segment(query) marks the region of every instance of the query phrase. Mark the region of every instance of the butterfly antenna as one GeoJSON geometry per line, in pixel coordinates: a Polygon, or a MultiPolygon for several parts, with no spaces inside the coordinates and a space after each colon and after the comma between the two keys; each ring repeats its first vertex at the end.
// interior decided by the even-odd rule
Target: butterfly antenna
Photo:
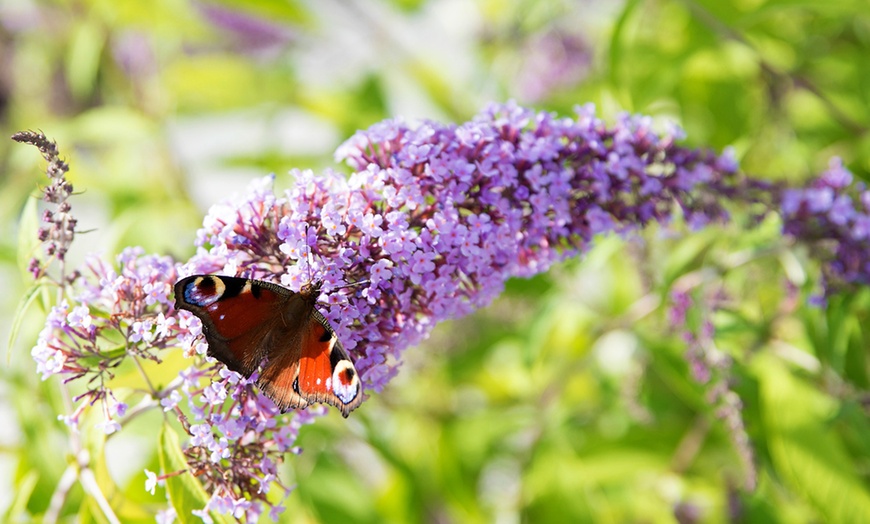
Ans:
{"type": "Polygon", "coordinates": [[[348,283],[334,289],[337,290],[353,287],[360,285],[366,284],[372,282],[368,279],[364,279],[364,280],[357,281],[352,283],[348,283]]]}
{"type": "Polygon", "coordinates": [[[305,236],[305,240],[307,251],[308,265],[308,269],[309,283],[313,282],[312,268],[313,264],[313,259],[311,247],[309,241],[309,226],[306,222],[305,236]]]}

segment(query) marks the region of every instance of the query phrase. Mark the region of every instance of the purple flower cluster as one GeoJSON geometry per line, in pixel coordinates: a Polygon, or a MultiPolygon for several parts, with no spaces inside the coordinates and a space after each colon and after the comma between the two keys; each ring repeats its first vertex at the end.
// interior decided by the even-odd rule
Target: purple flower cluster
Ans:
{"type": "MultiPolygon", "coordinates": [[[[38,236],[49,259],[54,258],[62,262],[74,238],[77,221],[70,212],[71,208],[68,199],[73,191],[73,186],[65,177],[69,167],[67,163],[60,159],[56,144],[43,134],[29,131],[13,134],[12,139],[18,142],[34,145],[48,162],[46,173],[49,179],[49,185],[43,188],[43,201],[53,206],[54,210],[46,209],[42,218],[47,225],[38,229],[38,236]]],[[[38,257],[34,257],[27,268],[35,279],[39,278],[48,265],[47,261],[41,261],[38,257]]]]}
{"type": "Polygon", "coordinates": [[[174,279],[175,271],[174,263],[168,257],[142,256],[142,250],[127,249],[118,258],[118,270],[95,258],[89,259],[85,273],[74,280],[78,292],[53,307],[31,353],[43,378],[59,374],[65,382],[83,379],[91,386],[73,401],[80,402],[72,414],[62,417],[70,426],[77,427],[81,413],[88,406],[100,400],[106,418],[102,426],[108,434],[120,430],[120,425],[111,415],[123,417],[125,408],[117,409],[120,404],[106,385],[113,376],[113,371],[128,357],[158,360],[153,351],[174,345],[167,335],[175,323],[175,319],[164,314],[146,311],[156,304],[164,311],[168,311],[168,283],[174,279]]]}
{"type": "Polygon", "coordinates": [[[823,268],[827,291],[831,292],[845,285],[858,284],[865,285],[870,284],[870,192],[863,183],[852,185],[852,173],[843,166],[839,158],[832,158],[828,169],[806,187],[799,189],[787,189],[783,191],[780,201],[784,233],[814,248],[814,255],[828,258],[823,268]]]}
{"type": "MultiPolygon", "coordinates": [[[[128,248],[119,256],[117,265],[108,264],[96,258],[90,258],[82,275],[70,285],[78,291],[70,300],[76,306],[70,306],[66,300],[52,310],[32,354],[44,379],[56,374],[66,382],[85,379],[86,391],[73,400],[78,403],[73,412],[61,418],[77,431],[81,413],[99,400],[106,419],[97,426],[108,435],[120,430],[128,408],[108,386],[115,369],[128,359],[160,361],[160,350],[181,347],[187,356],[204,356],[206,347],[202,339],[200,321],[186,312],[179,314],[171,308],[171,286],[178,278],[178,265],[169,258],[144,254],[140,248],[128,248]],[[114,347],[107,349],[108,341],[114,342],[114,347]]],[[[324,413],[322,409],[313,409],[281,422],[281,413],[271,400],[256,393],[254,388],[255,376],[248,380],[218,364],[203,367],[201,362],[182,371],[178,379],[161,390],[151,389],[150,394],[165,411],[174,413],[192,438],[184,450],[191,472],[198,476],[213,497],[204,511],[226,512],[255,521],[266,506],[273,514],[284,507],[266,499],[270,488],[276,484],[289,492],[277,479],[277,467],[286,452],[293,451],[298,428],[324,413]],[[186,410],[180,405],[186,398],[186,410]]],[[[152,490],[157,477],[148,475],[148,482],[152,490]]],[[[164,472],[160,480],[180,472],[164,472]]]]}
{"type": "MultiPolygon", "coordinates": [[[[74,426],[82,410],[99,399],[106,414],[105,432],[118,430],[124,422],[125,406],[106,386],[114,368],[126,359],[159,361],[162,349],[181,347],[196,363],[163,389],[152,388],[153,406],[175,414],[191,438],[185,449],[191,472],[199,478],[213,496],[200,515],[208,521],[210,511],[254,519],[268,506],[273,516],[283,508],[265,496],[276,481],[276,465],[293,447],[298,427],[324,412],[314,407],[281,420],[275,405],[255,392],[256,374],[247,380],[206,359],[200,321],[188,312],[174,310],[170,295],[173,282],[190,274],[214,273],[276,281],[296,291],[314,279],[324,282],[320,308],[351,355],[367,389],[379,391],[396,372],[404,349],[423,340],[440,320],[462,316],[493,301],[509,278],[530,276],[547,270],[554,262],[586,251],[596,234],[627,233],[653,222],[666,223],[679,215],[693,227],[728,219],[725,203],[769,202],[769,186],[739,175],[733,157],[676,145],[680,133],[656,133],[649,118],[624,116],[612,127],[597,119],[591,106],[578,107],[576,118],[559,118],[509,104],[493,105],[463,125],[385,121],[353,136],[336,153],[354,172],[348,177],[329,171],[322,176],[297,171],[295,185],[280,196],[274,193],[272,176],[254,182],[245,195],[212,207],[197,236],[198,253],[184,264],[129,248],[111,265],[91,258],[83,273],[64,286],[65,294],[50,315],[33,353],[43,377],[58,375],[67,381],[86,378],[88,391],[68,420],[74,426]]],[[[178,471],[147,475],[149,489],[178,471]]]]}
{"type": "MultiPolygon", "coordinates": [[[[198,514],[209,522],[208,512],[213,511],[256,522],[266,506],[273,518],[283,510],[283,504],[272,502],[266,497],[273,485],[278,485],[287,495],[291,490],[279,482],[277,467],[287,452],[299,453],[294,445],[301,426],[312,422],[326,411],[322,406],[298,412],[290,419],[279,423],[282,414],[272,401],[256,392],[253,387],[257,376],[246,379],[220,365],[205,371],[192,367],[182,372],[183,382],[182,388],[195,422],[186,428],[192,437],[185,452],[190,470],[202,479],[204,487],[212,496],[205,508],[198,514]]],[[[175,401],[163,402],[164,410],[177,409],[175,401]]]]}
{"type": "Polygon", "coordinates": [[[716,416],[723,421],[740,459],[741,465],[745,473],[744,488],[753,492],[757,483],[757,469],[755,463],[755,454],[744,423],[742,401],[729,382],[732,375],[733,361],[730,356],[717,348],[715,342],[716,329],[712,319],[716,311],[724,308],[729,301],[723,289],[717,288],[709,292],[702,283],[687,284],[678,280],[670,296],[669,321],[673,330],[681,334],[686,346],[685,356],[691,377],[706,389],[708,403],[714,407],[716,416]]]}
{"type": "Polygon", "coordinates": [[[578,32],[559,28],[548,28],[544,31],[536,33],[525,39],[520,50],[522,63],[515,77],[516,88],[527,101],[540,101],[560,90],[578,85],[587,76],[591,68],[593,53],[591,45],[578,32]]]}
{"type": "Polygon", "coordinates": [[[677,146],[674,134],[656,134],[648,118],[623,116],[612,128],[596,117],[592,106],[579,107],[577,119],[559,118],[510,104],[491,106],[463,126],[424,122],[412,126],[392,119],[357,134],[340,147],[336,156],[356,171],[348,178],[329,172],[317,178],[310,172],[295,172],[296,184],[280,199],[270,190],[271,179],[264,179],[243,198],[213,208],[198,236],[200,245],[210,247],[191,260],[182,274],[213,272],[275,280],[295,290],[313,278],[324,281],[325,314],[352,355],[367,387],[378,391],[395,374],[402,350],[424,338],[438,321],[461,316],[489,303],[501,292],[507,278],[532,275],[546,270],[556,261],[586,250],[594,235],[611,232],[625,233],[653,222],[668,222],[679,211],[694,227],[729,218],[722,202],[728,195],[752,200],[762,185],[738,175],[733,157],[677,146]],[[347,283],[368,281],[344,294],[332,292],[347,283]]]}

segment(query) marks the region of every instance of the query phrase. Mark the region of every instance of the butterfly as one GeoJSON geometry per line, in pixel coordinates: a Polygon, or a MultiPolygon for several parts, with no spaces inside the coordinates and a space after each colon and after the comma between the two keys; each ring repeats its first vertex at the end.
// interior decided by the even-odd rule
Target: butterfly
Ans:
{"type": "Polygon", "coordinates": [[[279,406],[282,412],[316,403],[326,403],[338,408],[344,417],[361,404],[363,398],[360,378],[349,355],[341,344],[327,320],[315,307],[323,282],[307,283],[298,293],[269,282],[241,278],[212,275],[192,275],[175,283],[176,308],[190,311],[202,321],[204,335],[208,344],[208,354],[247,378],[267,359],[256,382],[261,390],[279,406]]]}

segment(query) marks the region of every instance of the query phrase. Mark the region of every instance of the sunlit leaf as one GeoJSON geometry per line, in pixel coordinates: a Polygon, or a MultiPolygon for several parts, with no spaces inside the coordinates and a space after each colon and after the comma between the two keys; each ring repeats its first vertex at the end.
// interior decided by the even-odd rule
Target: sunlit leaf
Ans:
{"type": "Polygon", "coordinates": [[[192,510],[202,510],[207,504],[209,497],[199,480],[188,471],[189,467],[180,446],[178,435],[167,423],[161,427],[159,442],[159,455],[161,468],[165,474],[184,472],[166,479],[166,488],[171,504],[176,510],[179,521],[183,524],[201,522],[200,518],[192,514],[192,510]]]}

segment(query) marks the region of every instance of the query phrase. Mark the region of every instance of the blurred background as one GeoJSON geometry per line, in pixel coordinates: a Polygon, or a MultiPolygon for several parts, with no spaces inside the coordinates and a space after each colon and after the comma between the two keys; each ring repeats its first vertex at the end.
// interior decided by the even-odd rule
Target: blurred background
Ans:
{"type": "MultiPolygon", "coordinates": [[[[254,178],[275,172],[278,191],[290,186],[289,169],[336,167],[331,154],[351,133],[388,117],[464,122],[490,101],[515,101],[570,117],[574,105],[593,102],[610,123],[622,111],[648,114],[660,125],[680,124],[691,146],[734,149],[744,169],[756,177],[798,184],[821,171],[838,155],[860,180],[870,176],[870,16],[865,0],[800,1],[420,0],[349,1],[239,0],[0,0],[0,137],[36,128],[55,140],[72,167],[69,177],[79,194],[71,202],[81,230],[69,258],[75,264],[95,250],[110,259],[131,244],[184,260],[194,252],[194,233],[209,206],[240,191],[254,178]]],[[[468,318],[442,324],[422,346],[408,349],[400,376],[345,421],[335,410],[299,435],[303,454],[285,461],[284,481],[297,486],[282,517],[285,522],[805,522],[870,520],[870,425],[867,420],[867,322],[870,300],[866,290],[833,298],[824,309],[805,307],[806,298],[817,292],[818,269],[799,248],[783,244],[775,218],[751,229],[738,209],[733,224],[699,232],[650,230],[638,239],[605,238],[583,259],[571,260],[532,280],[512,281],[498,302],[468,318]],[[723,406],[742,414],[743,428],[726,416],[706,385],[691,380],[682,334],[668,323],[668,297],[690,284],[700,302],[711,292],[727,291],[731,306],[713,317],[719,349],[730,359],[721,379],[736,394],[723,406]]],[[[27,315],[0,368],[0,510],[15,521],[43,513],[67,462],[56,384],[40,382],[29,353],[44,318],[36,309],[27,315]]],[[[0,144],[0,340],[7,340],[18,301],[30,283],[18,235],[21,210],[45,179],[38,151],[3,138],[0,144]]],[[[156,469],[156,437],[146,418],[109,440],[103,474],[131,501],[124,520],[151,521],[164,498],[145,493],[143,468],[156,469]]],[[[100,520],[89,497],[75,487],[61,517],[67,521],[100,520]]]]}

